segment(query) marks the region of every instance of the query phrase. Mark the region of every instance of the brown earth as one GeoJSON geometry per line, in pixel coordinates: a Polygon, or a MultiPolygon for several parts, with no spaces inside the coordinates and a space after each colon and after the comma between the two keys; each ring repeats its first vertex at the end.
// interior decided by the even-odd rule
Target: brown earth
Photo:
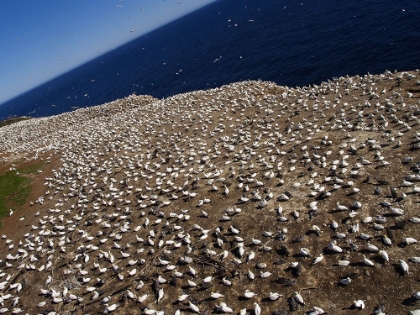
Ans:
{"type": "MultiPolygon", "coordinates": [[[[84,139],[92,138],[90,121],[109,121],[105,116],[78,111],[76,118],[86,117],[81,126],[81,144],[68,144],[75,156],[74,160],[65,150],[44,150],[37,161],[50,159],[43,172],[35,176],[29,202],[12,216],[2,219],[1,233],[16,245],[10,251],[3,238],[0,242],[0,260],[8,254],[16,255],[19,241],[24,242],[26,233],[38,235],[39,231],[54,231],[58,221],[39,223],[62,214],[71,222],[66,227],[65,253],[60,251],[58,234],[42,237],[44,252],[31,251],[39,256],[36,268],[46,264],[50,255],[53,264],[49,272],[17,267],[21,264],[29,264],[28,260],[9,261],[14,267],[0,269],[13,277],[11,282],[24,284],[17,307],[31,314],[52,311],[62,314],[97,314],[106,309],[100,300],[110,295],[109,305],[119,303],[116,314],[137,314],[154,308],[171,315],[178,309],[186,313],[193,313],[187,301],[180,302],[176,299],[184,292],[203,314],[215,313],[222,300],[237,313],[244,308],[252,315],[254,301],[261,306],[262,314],[271,314],[282,310],[302,315],[317,306],[332,314],[372,314],[377,305],[384,305],[387,314],[406,314],[420,305],[412,296],[419,288],[419,264],[410,262],[408,258],[420,256],[419,244],[406,245],[405,237],[420,239],[419,224],[411,221],[419,215],[420,194],[414,190],[420,178],[411,179],[412,186],[403,186],[406,175],[418,175],[419,151],[415,145],[419,141],[420,92],[418,71],[370,76],[335,79],[320,86],[292,89],[265,82],[246,82],[239,88],[234,85],[211,91],[188,94],[165,100],[166,108],[145,106],[157,100],[139,101],[145,110],[137,111],[127,105],[132,98],[105,105],[107,118],[133,111],[130,119],[118,121],[110,141],[89,145],[84,139]],[[71,196],[70,182],[58,186],[66,169],[82,165],[79,161],[92,161],[96,155],[96,166],[88,171],[81,170],[79,178],[73,174],[66,175],[77,183],[79,195],[71,196]],[[43,289],[63,291],[65,287],[82,300],[54,303],[39,292],[43,289]],[[111,205],[94,206],[111,192],[109,182],[104,183],[104,177],[115,178],[114,186],[125,193],[111,205]],[[367,249],[369,242],[360,238],[362,233],[372,235],[370,243],[387,252],[391,263],[367,249]],[[160,285],[165,296],[158,304],[152,287],[158,274],[169,282],[160,285]],[[266,206],[259,208],[260,201],[238,202],[241,196],[252,197],[255,190],[264,198],[273,193],[266,206]],[[169,260],[184,277],[178,280],[158,260],[169,260]],[[331,197],[309,196],[317,183],[331,193],[331,197]],[[405,211],[403,216],[391,214],[390,208],[380,205],[384,200],[405,211]],[[114,253],[116,269],[104,258],[98,258],[100,251],[114,253]],[[358,200],[362,205],[351,218],[351,210],[338,210],[337,203],[350,208],[358,200]],[[325,248],[333,239],[343,249],[343,253],[332,253],[325,248]],[[151,295],[142,303],[129,299],[127,289],[139,297],[145,294],[151,295]],[[294,292],[302,294],[305,304],[294,307],[294,292]],[[158,203],[152,204],[149,199],[139,202],[140,195],[157,195],[158,203]],[[234,236],[243,237],[245,253],[242,258],[238,253],[239,242],[234,236]],[[374,222],[377,215],[384,217],[383,229],[374,229],[374,222]],[[81,280],[80,269],[86,270],[92,279],[85,285],[81,280]],[[361,311],[352,307],[354,300],[363,300],[367,307],[361,311]],[[63,190],[45,195],[50,181],[63,190]],[[235,207],[242,211],[224,220],[222,214],[235,207]],[[179,249],[170,243],[158,247],[159,240],[173,240],[182,244],[179,249]],[[207,239],[201,240],[202,232],[194,228],[195,223],[209,232],[207,239]],[[86,291],[86,287],[95,287],[100,297],[92,301],[93,294],[86,291]],[[111,219],[114,212],[121,217],[127,207],[131,209],[124,219],[111,219]],[[271,291],[283,295],[273,302],[267,298],[271,291]],[[399,259],[409,263],[409,274],[403,272],[399,259]],[[353,281],[345,287],[338,282],[348,275],[353,281]],[[144,259],[144,263],[128,266],[128,259],[144,259]],[[213,275],[212,286],[207,289],[202,280],[213,275]],[[149,139],[145,144],[128,140],[132,134],[139,135],[140,142],[149,139]],[[245,289],[258,294],[249,300],[244,298],[245,289]],[[225,296],[217,300],[210,298],[210,292],[219,292],[225,296]],[[198,197],[184,197],[181,190],[198,193],[198,197]],[[363,263],[364,255],[375,263],[373,268],[363,263]],[[346,267],[336,266],[343,258],[352,262],[346,267]],[[316,155],[325,157],[328,166],[322,167],[316,155]],[[78,230],[83,230],[94,238],[88,242],[78,230]],[[93,263],[108,267],[105,273],[100,273],[93,263]],[[44,194],[44,204],[29,205],[44,194]],[[211,203],[198,206],[198,201],[210,197],[211,203]],[[300,248],[309,249],[310,257],[300,255],[300,248]],[[185,256],[193,258],[190,265],[179,261],[185,256]],[[180,231],[191,236],[190,241],[177,236],[180,231]],[[246,258],[252,250],[257,257],[249,263],[246,258]],[[273,272],[268,278],[260,278],[260,271],[273,272]],[[249,192],[238,187],[242,181],[249,185],[249,192]],[[384,234],[392,240],[392,245],[383,244],[384,234]],[[252,282],[246,276],[250,269],[256,276],[252,282]],[[121,233],[123,223],[128,223],[130,231],[121,233]],[[309,204],[317,200],[317,210],[311,211],[309,204]],[[261,239],[262,245],[252,245],[252,238],[261,239]],[[325,257],[320,263],[312,264],[321,253],[325,257]],[[249,132],[249,140],[239,138],[242,132],[249,132]],[[232,286],[223,285],[223,277],[231,280],[232,286]],[[336,231],[330,227],[333,220],[340,225],[336,231]],[[194,278],[189,272],[189,265],[197,271],[194,278]],[[187,280],[195,281],[199,286],[191,288],[187,280]],[[278,199],[285,193],[291,198],[286,201],[278,199]],[[84,207],[80,194],[89,197],[84,207]],[[226,259],[219,258],[225,249],[229,253],[226,259]],[[262,269],[256,267],[261,261],[268,265],[262,269]],[[402,163],[405,157],[413,157],[412,162],[402,163]],[[127,273],[134,268],[138,270],[133,277],[127,273]],[[49,239],[55,243],[54,248],[47,247],[49,239]],[[101,250],[87,249],[87,245],[97,246],[101,250]],[[113,227],[102,227],[102,222],[109,222],[113,227]],[[239,230],[239,234],[232,233],[231,225],[239,230]],[[144,243],[136,242],[136,236],[145,239],[144,243]],[[293,262],[299,262],[299,269],[291,267],[293,262]],[[283,135],[274,142],[276,131],[283,135]],[[46,306],[36,307],[41,301],[47,301],[46,306]],[[142,280],[145,285],[140,289],[135,288],[142,280]],[[351,121],[353,128],[341,127],[351,121]],[[50,285],[45,282],[48,276],[53,277],[50,285]],[[180,157],[189,166],[181,167],[180,157]],[[98,188],[99,195],[87,191],[98,188]],[[276,209],[280,206],[284,209],[280,216],[276,209]],[[105,164],[110,173],[99,169],[105,164]],[[103,285],[96,283],[98,278],[105,280],[103,285]],[[134,180],[133,170],[138,173],[138,180],[134,180]],[[130,258],[123,258],[122,253],[130,253],[130,258]],[[62,209],[58,215],[50,209],[62,209]],[[230,190],[226,196],[223,192],[226,186],[230,190]],[[371,215],[373,222],[363,222],[371,215]],[[344,233],[344,238],[338,238],[336,233],[344,233]],[[106,237],[110,240],[102,244],[100,240],[106,237]],[[249,178],[263,182],[260,186],[249,178]],[[217,239],[223,239],[223,244],[218,246],[217,239]],[[230,150],[223,144],[234,144],[230,150]],[[382,193],[373,193],[380,186],[382,193]],[[264,236],[265,231],[271,232],[272,236],[264,236]],[[273,177],[264,176],[272,170],[273,177]],[[199,177],[197,186],[191,182],[199,177]],[[344,159],[348,167],[340,166],[344,159]],[[166,170],[178,166],[178,171],[166,170]],[[186,178],[189,182],[180,190],[186,178]],[[385,126],[380,115],[389,123],[385,126]],[[210,217],[202,216],[203,209],[210,217]],[[224,140],[226,136],[236,141],[224,140]],[[123,237],[117,241],[115,234],[123,237]],[[201,150],[207,154],[195,154],[201,150]]],[[[12,152],[2,154],[0,172],[6,171],[12,163],[17,167],[29,165],[23,156],[32,157],[32,153],[12,152]]],[[[15,295],[15,289],[6,288],[2,293],[15,295]]],[[[34,122],[28,121],[21,123],[26,126],[34,122]]]]}

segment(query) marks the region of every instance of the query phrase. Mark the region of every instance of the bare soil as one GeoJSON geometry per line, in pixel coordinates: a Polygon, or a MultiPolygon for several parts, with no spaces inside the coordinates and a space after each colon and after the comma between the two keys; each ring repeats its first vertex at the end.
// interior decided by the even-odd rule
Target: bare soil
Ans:
{"type": "MultiPolygon", "coordinates": [[[[145,111],[138,111],[127,105],[133,98],[105,105],[103,116],[89,112],[79,128],[81,143],[69,142],[69,152],[47,149],[34,160],[28,161],[33,152],[2,153],[0,172],[6,171],[12,164],[18,167],[49,158],[43,173],[34,174],[33,188],[27,204],[10,217],[2,219],[0,258],[14,266],[0,268],[23,287],[19,294],[9,287],[1,293],[21,296],[17,306],[31,314],[54,311],[60,314],[95,314],[107,311],[101,299],[110,297],[108,304],[119,304],[113,314],[136,314],[153,309],[172,314],[178,309],[183,313],[193,313],[188,301],[198,306],[202,314],[220,313],[217,307],[223,301],[237,314],[243,308],[253,315],[254,301],[261,306],[262,314],[304,314],[317,306],[332,314],[372,314],[377,305],[383,305],[387,314],[405,314],[420,307],[413,294],[420,290],[420,265],[409,260],[420,255],[418,243],[407,245],[405,239],[409,237],[420,240],[420,224],[412,222],[419,217],[420,193],[412,188],[419,187],[420,155],[416,144],[420,142],[420,100],[419,71],[337,79],[319,86],[293,89],[264,82],[246,82],[239,88],[234,85],[215,90],[182,95],[165,101],[166,107],[152,106],[154,99],[138,99],[145,111]],[[89,120],[102,121],[116,120],[116,128],[106,141],[88,145],[83,139],[92,137],[89,120]],[[41,289],[68,291],[61,302],[54,303],[51,297],[41,294],[41,289]],[[28,250],[28,257],[9,261],[5,256],[19,254],[18,248],[28,250]],[[184,277],[178,278],[162,264],[162,260],[168,260],[184,277]],[[367,249],[371,244],[388,253],[390,262],[386,262],[377,252],[367,249]],[[64,235],[39,235],[40,231],[59,232],[58,225],[66,226],[64,235]],[[326,248],[332,240],[343,249],[341,253],[332,252],[326,248]],[[129,291],[139,296],[150,294],[143,303],[129,298],[129,291]],[[390,206],[383,206],[384,201],[404,211],[403,215],[392,214],[390,206]],[[28,268],[30,255],[38,256],[34,271],[28,268]],[[123,192],[119,198],[106,197],[112,192],[111,186],[123,192]],[[304,298],[305,305],[294,303],[296,291],[304,298]],[[363,300],[366,307],[360,310],[353,306],[355,300],[363,300]],[[164,289],[164,298],[158,301],[155,286],[164,289]],[[282,296],[274,302],[268,298],[270,292],[278,292],[282,296]],[[115,117],[132,111],[125,124],[115,117]],[[217,300],[210,298],[210,292],[220,292],[224,296],[217,300]],[[246,290],[254,291],[257,295],[250,299],[243,297],[246,290]],[[239,254],[240,241],[236,237],[243,237],[244,255],[239,254]],[[113,253],[114,263],[102,257],[105,253],[113,253]],[[183,292],[190,296],[183,302],[176,300],[183,292]],[[403,271],[400,259],[409,265],[409,273],[403,271]],[[340,279],[351,278],[350,285],[340,285],[340,279]],[[95,299],[87,287],[94,287],[99,296],[95,299]],[[49,261],[53,264],[48,270],[38,270],[49,261]],[[36,243],[32,251],[18,243],[27,244],[36,243]],[[311,252],[309,258],[301,254],[301,247],[311,252]],[[350,260],[349,266],[338,266],[340,260],[350,260]],[[202,282],[208,276],[214,277],[209,286],[202,282]],[[260,272],[271,271],[270,277],[262,278],[260,272]],[[196,197],[183,195],[183,191],[197,193],[196,197]],[[373,262],[373,267],[363,262],[364,256],[373,262]],[[34,203],[40,196],[44,196],[44,204],[34,203]],[[321,262],[312,264],[319,255],[325,256],[321,262]],[[384,236],[391,238],[391,246],[384,243],[384,236]],[[109,268],[102,274],[95,265],[109,268]],[[168,282],[155,285],[159,276],[168,282]],[[223,285],[223,279],[230,279],[232,286],[223,285]],[[256,195],[268,202],[262,207],[256,195]],[[336,231],[330,227],[333,221],[339,223],[336,231]],[[255,280],[249,280],[248,271],[254,272],[255,280]],[[361,203],[361,209],[352,208],[356,201],[361,203]],[[236,215],[225,211],[241,208],[236,215]],[[10,249],[5,240],[11,240],[15,247],[10,249]],[[338,210],[338,204],[346,206],[350,210],[338,210]],[[253,250],[256,259],[246,261],[253,250]],[[183,262],[184,256],[193,259],[189,264],[183,262]],[[70,293],[79,297],[79,301],[69,298],[70,293]],[[197,287],[190,287],[188,280],[196,282],[197,287]],[[252,239],[262,240],[260,245],[253,244],[252,239]],[[58,180],[72,179],[59,186],[58,180]],[[36,307],[41,301],[47,301],[46,306],[36,307]],[[199,200],[211,199],[199,207],[199,200]],[[130,258],[139,261],[130,267],[130,258]],[[203,240],[203,230],[211,230],[203,240]],[[241,202],[240,197],[249,197],[249,201],[241,202]],[[315,201],[317,209],[311,209],[310,204],[315,201]],[[266,268],[259,268],[258,263],[266,263],[266,268]],[[362,238],[367,234],[372,237],[369,241],[362,238]],[[55,183],[51,189],[44,183],[55,183]],[[138,269],[133,277],[128,272],[138,269]],[[190,267],[194,268],[196,275],[191,274],[190,267]],[[290,200],[281,199],[285,193],[290,200]],[[94,160],[95,167],[87,167],[94,160]],[[73,186],[77,193],[71,196],[73,186]]],[[[4,307],[13,308],[8,300],[4,307]]]]}

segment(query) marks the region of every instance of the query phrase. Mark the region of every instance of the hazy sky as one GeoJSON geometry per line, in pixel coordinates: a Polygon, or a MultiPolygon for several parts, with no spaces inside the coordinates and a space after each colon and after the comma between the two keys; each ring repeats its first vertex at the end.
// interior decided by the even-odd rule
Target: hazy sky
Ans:
{"type": "Polygon", "coordinates": [[[118,46],[171,21],[216,0],[58,0],[11,0],[2,2],[0,14],[0,104],[89,60],[118,46]]]}

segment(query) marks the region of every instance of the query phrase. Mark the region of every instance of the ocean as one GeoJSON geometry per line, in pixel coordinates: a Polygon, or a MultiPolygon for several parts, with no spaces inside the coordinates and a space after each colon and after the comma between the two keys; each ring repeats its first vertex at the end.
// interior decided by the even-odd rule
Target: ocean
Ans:
{"type": "Polygon", "coordinates": [[[334,77],[349,75],[363,75],[369,73],[381,73],[386,70],[395,71],[413,70],[420,67],[420,1],[406,0],[362,0],[342,1],[320,0],[301,1],[291,0],[219,0],[109,52],[7,102],[0,106],[0,119],[13,115],[39,117],[54,115],[80,108],[102,104],[133,94],[148,94],[158,98],[163,98],[180,93],[212,88],[239,81],[261,79],[275,82],[280,85],[297,86],[316,84],[334,77]]]}

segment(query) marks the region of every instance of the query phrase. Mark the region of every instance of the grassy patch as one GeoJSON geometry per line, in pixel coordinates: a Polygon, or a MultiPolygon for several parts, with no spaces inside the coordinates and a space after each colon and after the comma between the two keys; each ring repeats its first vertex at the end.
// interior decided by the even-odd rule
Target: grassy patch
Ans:
{"type": "Polygon", "coordinates": [[[30,194],[31,188],[32,179],[26,175],[36,172],[44,168],[45,162],[40,163],[18,169],[18,170],[9,171],[1,175],[0,176],[0,218],[8,215],[11,208],[15,209],[25,204],[30,194]]]}
{"type": "Polygon", "coordinates": [[[29,195],[31,186],[30,187],[31,179],[23,176],[17,175],[16,171],[10,171],[0,176],[0,218],[9,214],[9,210],[12,205],[23,205],[29,195]]]}
{"type": "Polygon", "coordinates": [[[43,162],[29,166],[21,168],[18,169],[18,172],[22,174],[29,174],[37,172],[38,170],[42,170],[44,168],[45,164],[45,162],[43,162]]]}

